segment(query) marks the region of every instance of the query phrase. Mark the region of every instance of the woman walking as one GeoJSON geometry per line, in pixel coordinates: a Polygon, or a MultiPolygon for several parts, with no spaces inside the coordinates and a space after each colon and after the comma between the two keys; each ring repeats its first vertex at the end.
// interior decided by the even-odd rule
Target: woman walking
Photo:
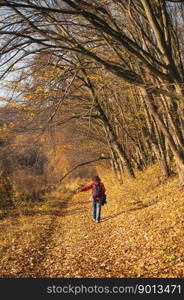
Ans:
{"type": "Polygon", "coordinates": [[[92,179],[93,182],[89,185],[81,188],[77,191],[79,192],[83,192],[92,189],[92,197],[91,195],[92,203],[92,219],[98,223],[100,222],[101,214],[101,207],[103,204],[106,197],[105,196],[105,189],[104,185],[99,177],[100,176],[94,176],[92,179]]]}

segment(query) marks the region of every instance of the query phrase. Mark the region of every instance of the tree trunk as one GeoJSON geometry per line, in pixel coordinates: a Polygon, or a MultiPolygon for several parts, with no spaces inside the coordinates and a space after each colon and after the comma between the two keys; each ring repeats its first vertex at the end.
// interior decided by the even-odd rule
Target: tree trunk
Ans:
{"type": "Polygon", "coordinates": [[[169,125],[170,123],[170,129],[174,140],[176,144],[178,144],[181,148],[182,151],[184,151],[184,144],[182,128],[182,123],[178,114],[177,109],[177,104],[172,103],[170,98],[168,97],[164,97],[162,94],[161,96],[162,102],[167,114],[169,125]]]}
{"type": "Polygon", "coordinates": [[[86,83],[86,85],[90,92],[93,100],[96,105],[96,110],[99,112],[100,116],[101,119],[104,125],[108,132],[110,140],[110,143],[115,152],[117,153],[126,170],[130,177],[136,178],[135,177],[135,175],[129,159],[125,150],[122,144],[119,143],[118,138],[115,131],[111,125],[108,118],[105,113],[105,112],[100,104],[100,102],[96,94],[95,89],[88,76],[85,69],[82,69],[86,83]]]}
{"type": "Polygon", "coordinates": [[[116,141],[118,140],[114,140],[112,143],[112,145],[113,149],[117,152],[122,163],[130,177],[135,178],[135,175],[129,159],[127,156],[127,155],[124,149],[123,150],[123,146],[116,141]]]}
{"type": "Polygon", "coordinates": [[[140,88],[143,95],[146,103],[148,107],[158,126],[162,132],[165,137],[166,141],[168,144],[174,156],[177,166],[180,183],[182,185],[184,185],[184,159],[183,152],[181,152],[181,150],[177,148],[177,146],[171,134],[159,114],[157,110],[157,108],[154,104],[154,100],[152,94],[150,94],[150,92],[144,88],[140,87],[142,88],[140,88]]]}
{"type": "Polygon", "coordinates": [[[166,155],[165,138],[162,133],[163,132],[160,132],[154,117],[155,116],[151,115],[145,102],[143,101],[146,119],[147,124],[148,126],[149,138],[152,144],[152,149],[156,157],[160,164],[161,169],[163,173],[164,177],[168,178],[172,173],[170,169],[168,164],[166,155]]]}
{"type": "Polygon", "coordinates": [[[124,183],[123,182],[122,176],[121,169],[119,165],[119,163],[117,158],[115,152],[111,146],[109,145],[110,147],[110,151],[112,159],[111,160],[112,166],[114,173],[120,184],[124,183]]]}

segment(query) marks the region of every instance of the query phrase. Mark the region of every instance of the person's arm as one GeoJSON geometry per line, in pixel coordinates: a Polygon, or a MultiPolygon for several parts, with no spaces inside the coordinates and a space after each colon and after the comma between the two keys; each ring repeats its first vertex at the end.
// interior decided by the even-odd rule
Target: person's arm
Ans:
{"type": "Polygon", "coordinates": [[[93,188],[93,184],[90,184],[90,185],[83,187],[78,191],[81,192],[87,191],[93,188]]]}

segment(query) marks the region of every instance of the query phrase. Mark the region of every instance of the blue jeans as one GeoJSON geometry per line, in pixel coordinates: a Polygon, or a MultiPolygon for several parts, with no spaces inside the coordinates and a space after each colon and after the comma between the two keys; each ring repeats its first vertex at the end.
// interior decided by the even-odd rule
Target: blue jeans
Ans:
{"type": "Polygon", "coordinates": [[[101,213],[101,207],[102,201],[100,200],[92,200],[92,207],[93,219],[97,221],[100,221],[101,213]]]}

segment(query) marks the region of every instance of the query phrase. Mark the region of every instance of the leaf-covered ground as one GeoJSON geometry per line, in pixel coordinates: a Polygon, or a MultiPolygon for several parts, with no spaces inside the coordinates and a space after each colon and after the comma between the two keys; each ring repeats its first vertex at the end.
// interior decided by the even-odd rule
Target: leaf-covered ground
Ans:
{"type": "Polygon", "coordinates": [[[88,200],[89,192],[74,195],[70,193],[51,198],[46,204],[36,205],[24,211],[10,212],[6,215],[1,215],[0,226],[0,247],[0,277],[93,277],[184,277],[184,190],[179,187],[177,176],[163,182],[156,167],[138,175],[136,180],[126,179],[122,186],[118,185],[111,176],[104,174],[103,181],[107,188],[108,204],[103,207],[101,223],[97,224],[91,220],[91,205],[88,200]]]}

